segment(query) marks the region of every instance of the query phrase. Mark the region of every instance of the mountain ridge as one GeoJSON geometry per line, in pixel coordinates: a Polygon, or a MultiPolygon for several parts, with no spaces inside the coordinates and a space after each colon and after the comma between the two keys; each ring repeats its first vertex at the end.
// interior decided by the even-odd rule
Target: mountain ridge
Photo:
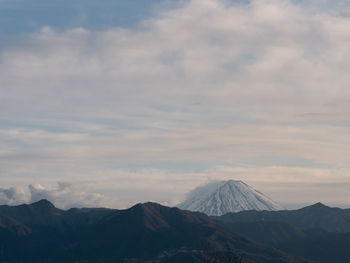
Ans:
{"type": "Polygon", "coordinates": [[[321,203],[317,203],[297,210],[275,211],[244,211],[237,213],[229,213],[220,217],[211,217],[216,221],[224,225],[232,231],[242,235],[252,240],[274,247],[287,253],[296,255],[300,257],[307,258],[324,263],[339,263],[350,262],[350,253],[348,247],[350,243],[350,209],[335,208],[329,207],[321,203]]]}
{"type": "Polygon", "coordinates": [[[285,222],[296,226],[304,230],[315,228],[323,229],[329,232],[350,232],[350,211],[346,209],[335,208],[329,207],[321,203],[317,203],[300,209],[292,210],[270,211],[243,211],[235,213],[228,213],[214,219],[223,222],[260,222],[264,221],[277,222],[285,222]]]}
{"type": "MultiPolygon", "coordinates": [[[[57,208],[45,201],[38,203],[13,207],[6,207],[0,206],[0,216],[13,215],[17,221],[32,231],[24,237],[14,233],[0,236],[0,245],[5,253],[0,253],[0,262],[21,263],[47,262],[54,263],[65,262],[70,263],[82,261],[91,263],[100,262],[155,262],[160,263],[171,262],[178,263],[187,262],[200,263],[204,248],[209,247],[213,251],[224,253],[227,247],[231,247],[234,253],[243,257],[247,263],[265,263],[269,262],[292,263],[305,263],[310,261],[295,257],[268,246],[257,243],[231,231],[221,224],[217,223],[203,213],[185,211],[175,207],[171,208],[155,203],[138,204],[130,208],[122,210],[103,210],[98,209],[86,210],[72,209],[65,211],[57,208]],[[50,224],[37,218],[42,216],[53,219],[50,224]],[[94,214],[93,220],[86,224],[85,219],[91,218],[90,212],[94,214]],[[23,211],[31,211],[23,219],[23,211]]],[[[0,233],[8,229],[0,229],[0,233]]]]}

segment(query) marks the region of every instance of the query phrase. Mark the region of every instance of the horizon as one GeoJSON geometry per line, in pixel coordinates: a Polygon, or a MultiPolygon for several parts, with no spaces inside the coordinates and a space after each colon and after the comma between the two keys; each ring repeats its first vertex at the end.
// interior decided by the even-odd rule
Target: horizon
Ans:
{"type": "MultiPolygon", "coordinates": [[[[123,208],[117,209],[119,208],[99,207],[79,207],[61,208],[57,207],[54,203],[46,199],[41,199],[41,200],[25,203],[13,205],[8,205],[6,206],[15,207],[25,205],[32,205],[43,202],[47,202],[54,206],[54,207],[63,211],[68,211],[71,209],[96,209],[103,208],[101,209],[120,210],[127,210],[139,205],[153,204],[160,205],[166,207],[173,208],[177,208],[181,210],[193,212],[197,212],[195,211],[188,210],[186,209],[182,209],[175,205],[176,206],[167,206],[156,202],[150,201],[143,202],[137,203],[134,204],[129,207],[123,208]]],[[[265,210],[258,210],[261,211],[277,212],[280,211],[294,211],[302,209],[309,207],[312,207],[320,205],[324,206],[328,208],[339,208],[343,210],[347,210],[350,209],[349,207],[347,208],[329,206],[321,202],[316,203],[298,208],[293,209],[277,210],[273,211],[265,210]]],[[[243,211],[233,212],[228,212],[228,214],[231,213],[238,213],[250,211],[255,211],[253,210],[241,210],[243,211]]],[[[200,213],[205,214],[204,212],[200,212],[200,213]]]]}
{"type": "Polygon", "coordinates": [[[44,198],[64,209],[72,207],[102,207],[121,208],[148,201],[173,206],[180,203],[192,189],[215,180],[241,180],[288,209],[299,208],[320,202],[333,207],[350,208],[350,167],[348,158],[350,152],[349,89],[350,77],[346,69],[350,67],[350,38],[350,2],[339,0],[139,0],[135,1],[107,0],[102,3],[91,0],[47,1],[1,0],[0,5],[0,199],[0,204],[14,205],[44,198]]]}

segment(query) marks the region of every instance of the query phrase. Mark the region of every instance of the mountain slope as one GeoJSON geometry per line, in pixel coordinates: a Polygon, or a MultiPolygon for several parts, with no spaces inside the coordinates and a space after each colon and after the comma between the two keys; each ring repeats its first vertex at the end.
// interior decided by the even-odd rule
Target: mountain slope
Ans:
{"type": "Polygon", "coordinates": [[[45,200],[35,204],[12,207],[0,206],[0,215],[8,220],[1,225],[8,234],[7,227],[16,224],[29,229],[25,236],[13,234],[0,236],[0,262],[41,262],[45,263],[72,262],[138,262],[146,262],[159,263],[172,262],[176,263],[189,262],[197,263],[201,261],[203,249],[211,250],[221,253],[225,251],[227,246],[231,247],[234,253],[242,256],[246,263],[265,263],[269,262],[288,263],[300,263],[308,261],[290,256],[280,251],[247,239],[232,232],[224,226],[216,223],[206,215],[163,206],[153,203],[139,204],[126,210],[82,209],[76,209],[65,211],[56,208],[45,200]],[[44,222],[40,217],[51,218],[53,223],[44,222]],[[17,219],[10,218],[11,214],[17,219]],[[90,223],[81,223],[85,221],[90,223]]]}
{"type": "Polygon", "coordinates": [[[22,224],[18,222],[14,219],[0,214],[0,231],[7,232],[17,236],[24,236],[30,234],[31,232],[30,228],[29,228],[22,224]]]}
{"type": "Polygon", "coordinates": [[[303,230],[316,229],[323,229],[329,232],[350,232],[350,211],[338,208],[332,208],[319,203],[297,210],[269,211],[243,211],[236,213],[229,213],[220,217],[216,217],[215,220],[228,223],[241,222],[284,222],[295,226],[303,230]]]}
{"type": "Polygon", "coordinates": [[[297,227],[287,223],[268,221],[261,221],[257,222],[246,222],[226,223],[225,225],[233,231],[258,242],[274,247],[287,253],[319,262],[324,263],[339,263],[350,262],[350,252],[348,248],[350,243],[350,233],[333,233],[320,229],[302,230],[297,227]]]}
{"type": "Polygon", "coordinates": [[[296,227],[290,224],[282,222],[268,222],[261,221],[257,222],[243,222],[227,223],[224,225],[234,232],[256,241],[260,243],[267,244],[274,247],[279,247],[280,244],[285,243],[292,242],[296,240],[301,240],[307,238],[308,234],[296,227]]]}
{"type": "Polygon", "coordinates": [[[186,210],[203,212],[204,213],[211,216],[219,216],[231,212],[235,212],[249,210],[283,210],[284,208],[260,192],[241,181],[230,180],[228,181],[216,182],[194,189],[185,201],[178,205],[179,208],[186,210]]]}
{"type": "Polygon", "coordinates": [[[318,203],[301,209],[288,211],[244,211],[237,213],[231,213],[218,217],[211,217],[217,222],[222,224],[233,231],[258,242],[271,246],[288,253],[319,262],[326,263],[330,262],[337,263],[350,262],[350,252],[348,248],[350,243],[350,209],[331,208],[319,203],[318,203]]]}
{"type": "Polygon", "coordinates": [[[25,204],[17,206],[0,205],[0,215],[4,215],[17,221],[25,225],[31,229],[39,229],[48,228],[63,231],[70,231],[74,229],[82,227],[88,224],[91,224],[99,220],[105,216],[115,211],[110,209],[100,208],[79,208],[81,209],[74,208],[66,211],[56,208],[53,204],[46,200],[41,200],[31,204],[25,204]]]}
{"type": "Polygon", "coordinates": [[[258,244],[232,232],[221,225],[217,224],[204,214],[185,211],[175,208],[170,208],[154,203],[137,204],[129,209],[118,211],[108,216],[92,227],[87,230],[81,244],[82,248],[81,253],[89,256],[90,259],[104,257],[108,257],[119,260],[135,260],[132,262],[199,262],[203,249],[209,249],[209,251],[225,251],[228,247],[232,248],[233,252],[243,257],[246,263],[281,262],[306,262],[306,260],[294,258],[277,250],[258,244]],[[172,261],[181,255],[181,261],[172,261]],[[193,255],[197,256],[197,260],[193,259],[193,255]]]}

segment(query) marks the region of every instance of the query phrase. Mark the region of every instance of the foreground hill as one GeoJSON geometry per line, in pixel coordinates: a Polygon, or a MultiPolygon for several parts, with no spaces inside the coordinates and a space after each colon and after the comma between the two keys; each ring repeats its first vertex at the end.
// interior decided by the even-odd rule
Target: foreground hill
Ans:
{"type": "Polygon", "coordinates": [[[328,207],[318,202],[317,204],[297,210],[287,211],[246,211],[238,213],[230,213],[220,217],[212,218],[217,222],[222,224],[232,231],[240,234],[248,238],[267,245],[274,247],[287,253],[310,259],[319,262],[330,263],[339,263],[350,262],[350,253],[349,249],[350,243],[350,211],[345,209],[333,208],[328,207]]]}
{"type": "Polygon", "coordinates": [[[161,262],[172,262],[176,263],[191,262],[202,262],[203,249],[208,252],[224,253],[228,246],[232,248],[233,253],[240,256],[248,263],[265,263],[269,262],[284,263],[299,263],[309,261],[290,256],[280,251],[247,239],[231,231],[226,227],[215,222],[206,215],[163,206],[153,203],[139,204],[129,209],[123,210],[93,209],[73,209],[66,211],[58,209],[46,200],[29,205],[23,205],[14,207],[0,206],[0,242],[0,262],[161,262]]]}
{"type": "Polygon", "coordinates": [[[326,206],[321,203],[318,203],[311,206],[296,210],[270,211],[244,211],[237,213],[229,213],[215,219],[219,221],[224,222],[264,222],[268,221],[273,222],[284,222],[305,230],[318,228],[323,229],[329,232],[350,232],[350,211],[346,209],[334,208],[326,206]]]}

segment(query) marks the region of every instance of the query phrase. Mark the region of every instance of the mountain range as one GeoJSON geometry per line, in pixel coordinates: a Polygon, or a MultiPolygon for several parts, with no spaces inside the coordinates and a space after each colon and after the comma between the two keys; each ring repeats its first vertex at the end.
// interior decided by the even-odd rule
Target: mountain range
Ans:
{"type": "Polygon", "coordinates": [[[47,200],[16,206],[0,205],[0,262],[9,263],[53,263],[66,262],[107,263],[111,262],[132,263],[199,263],[203,262],[214,263],[216,259],[229,256],[238,260],[230,263],[341,263],[350,262],[350,209],[331,208],[321,203],[295,210],[286,210],[260,192],[240,181],[215,182],[198,188],[191,192],[188,199],[181,204],[180,208],[163,206],[156,203],[148,203],[138,204],[128,209],[121,210],[101,208],[74,208],[67,210],[58,209],[47,200]]]}
{"type": "Polygon", "coordinates": [[[203,254],[217,255],[224,254],[230,247],[230,251],[248,263],[264,263],[271,262],[290,263],[313,262],[284,252],[273,247],[256,242],[236,233],[224,224],[201,213],[186,211],[175,208],[166,207],[155,203],[138,204],[128,209],[122,210],[115,210],[99,208],[95,209],[79,209],[61,210],[57,208],[47,200],[42,200],[33,204],[16,206],[0,206],[0,262],[27,262],[120,262],[157,262],[161,263],[170,262],[176,263],[191,262],[203,262],[203,254]]]}
{"type": "Polygon", "coordinates": [[[212,217],[213,220],[220,224],[224,225],[232,231],[242,235],[251,240],[270,246],[290,254],[319,262],[330,263],[339,263],[350,262],[350,253],[349,249],[350,243],[350,209],[331,208],[321,203],[318,203],[311,206],[296,210],[272,211],[244,211],[236,213],[229,213],[220,217],[212,217]]]}

